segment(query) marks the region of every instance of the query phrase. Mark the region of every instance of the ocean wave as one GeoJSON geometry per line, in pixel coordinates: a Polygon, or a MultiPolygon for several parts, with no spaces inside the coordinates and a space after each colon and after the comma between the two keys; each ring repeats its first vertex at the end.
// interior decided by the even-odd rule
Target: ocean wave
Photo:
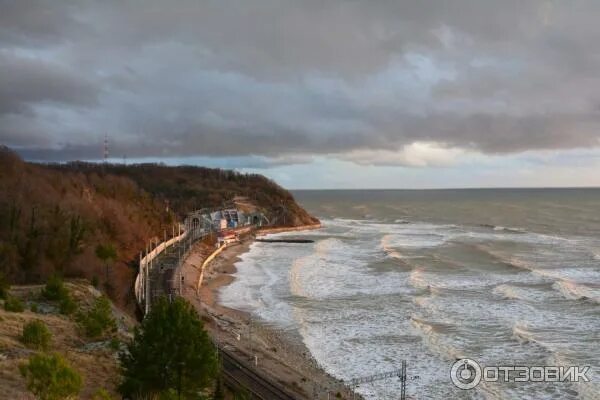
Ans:
{"type": "Polygon", "coordinates": [[[518,321],[513,325],[512,332],[512,338],[516,340],[523,345],[530,345],[529,349],[532,351],[532,355],[537,354],[538,357],[543,357],[547,359],[551,358],[556,352],[557,348],[551,336],[548,336],[549,332],[530,327],[526,321],[518,321]]]}
{"type": "MultiPolygon", "coordinates": [[[[245,299],[264,302],[258,313],[277,323],[286,313],[292,316],[311,352],[330,373],[344,379],[368,374],[387,360],[408,359],[412,372],[421,374],[420,389],[412,392],[431,398],[454,398],[450,392],[443,396],[430,395],[448,387],[447,362],[455,358],[477,354],[490,360],[508,360],[525,363],[544,360],[554,352],[563,350],[579,363],[587,354],[596,354],[593,331],[598,325],[586,311],[595,305],[584,301],[572,302],[562,300],[560,290],[566,290],[574,299],[586,294],[579,288],[566,288],[554,283],[564,279],[574,282],[594,282],[592,273],[597,273],[589,244],[586,253],[571,242],[530,233],[515,235],[505,231],[417,223],[399,224],[347,220],[332,222],[321,231],[325,237],[316,237],[317,242],[294,255],[295,249],[265,245],[250,251],[259,257],[251,261],[262,269],[287,268],[274,284],[263,270],[256,271],[256,282],[249,282],[254,295],[245,299]],[[401,247],[401,241],[423,239],[419,234],[439,234],[443,244],[435,247],[401,247]],[[412,268],[400,268],[395,264],[409,262],[412,268]],[[498,296],[516,300],[500,302],[498,296]],[[586,257],[590,263],[584,265],[579,261],[586,257]],[[271,292],[270,296],[261,295],[265,290],[271,292]],[[438,381],[437,371],[444,372],[438,381]],[[278,302],[284,302],[291,307],[284,307],[278,302]]],[[[522,398],[524,388],[517,388],[512,392],[502,385],[497,398],[522,398]]],[[[383,394],[394,390],[381,383],[381,387],[374,388],[369,398],[385,398],[383,394]]]]}
{"type": "Polygon", "coordinates": [[[506,284],[502,284],[495,287],[492,292],[495,294],[499,295],[506,299],[511,299],[522,300],[523,298],[521,295],[520,291],[516,287],[506,284]]]}
{"type": "Polygon", "coordinates": [[[506,227],[498,225],[486,224],[479,224],[479,226],[484,228],[488,228],[494,231],[506,232],[520,234],[526,233],[528,232],[524,229],[516,227],[506,227]]]}
{"type": "Polygon", "coordinates": [[[324,239],[317,242],[314,247],[315,253],[322,256],[329,252],[331,250],[344,247],[344,243],[341,239],[337,238],[329,237],[331,238],[324,239]]]}
{"type": "Polygon", "coordinates": [[[492,291],[492,293],[505,299],[538,302],[542,302],[547,300],[553,296],[552,291],[550,288],[549,284],[539,285],[516,285],[509,283],[497,285],[492,291]]]}
{"type": "Polygon", "coordinates": [[[414,249],[430,248],[442,245],[447,241],[447,237],[442,234],[431,232],[401,232],[386,235],[387,239],[387,249],[403,248],[414,249]]]}
{"type": "Polygon", "coordinates": [[[308,293],[304,289],[305,286],[302,277],[301,273],[301,269],[305,266],[312,256],[306,256],[297,259],[293,261],[292,265],[289,272],[289,285],[291,294],[295,296],[302,297],[308,297],[308,293]]]}
{"type": "Polygon", "coordinates": [[[398,259],[402,258],[402,254],[395,248],[392,246],[392,242],[391,240],[393,236],[390,234],[386,234],[381,238],[380,242],[380,246],[383,251],[389,256],[393,258],[398,258],[398,259]]]}
{"type": "Polygon", "coordinates": [[[573,300],[588,300],[596,303],[600,303],[600,285],[594,285],[595,287],[565,279],[562,279],[555,282],[552,287],[562,294],[566,299],[573,300]]]}
{"type": "Polygon", "coordinates": [[[428,279],[425,271],[420,268],[413,270],[409,275],[409,281],[410,285],[416,288],[430,290],[432,286],[432,280],[428,279]]]}
{"type": "Polygon", "coordinates": [[[549,268],[545,268],[541,266],[537,263],[526,260],[513,256],[505,256],[498,252],[490,251],[490,254],[494,254],[497,258],[506,264],[518,269],[530,272],[546,280],[550,279],[553,280],[559,278],[557,272],[549,268]]]}
{"type": "Polygon", "coordinates": [[[497,271],[503,270],[507,272],[521,271],[525,270],[530,272],[534,267],[525,263],[525,262],[516,258],[511,254],[506,254],[493,248],[489,243],[461,243],[461,245],[467,247],[469,251],[481,253],[481,256],[487,258],[494,266],[497,271]]]}
{"type": "Polygon", "coordinates": [[[463,357],[463,352],[456,345],[457,343],[451,336],[447,335],[455,330],[451,325],[426,320],[418,316],[412,315],[410,319],[411,324],[424,339],[429,349],[446,359],[457,359],[463,357]]]}
{"type": "Polygon", "coordinates": [[[517,340],[521,344],[535,344],[549,351],[549,346],[546,344],[544,344],[531,328],[529,328],[526,322],[521,321],[514,324],[512,330],[512,337],[517,340]]]}

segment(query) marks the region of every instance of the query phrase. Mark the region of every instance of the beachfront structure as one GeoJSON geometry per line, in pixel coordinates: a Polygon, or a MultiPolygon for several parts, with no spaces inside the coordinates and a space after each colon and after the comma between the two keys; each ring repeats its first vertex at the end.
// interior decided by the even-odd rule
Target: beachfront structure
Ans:
{"type": "Polygon", "coordinates": [[[184,221],[184,226],[186,231],[191,232],[189,231],[209,232],[213,229],[212,224],[212,220],[210,219],[210,215],[205,214],[200,211],[195,211],[188,214],[184,221]]]}
{"type": "Polygon", "coordinates": [[[221,246],[236,242],[240,241],[239,240],[238,234],[234,231],[230,230],[224,230],[220,232],[219,233],[217,237],[217,247],[221,247],[221,246]]]}
{"type": "Polygon", "coordinates": [[[244,224],[247,225],[254,225],[259,227],[266,223],[267,224],[268,224],[268,220],[264,214],[259,212],[251,212],[253,213],[249,213],[243,214],[244,220],[244,224]]]}
{"type": "Polygon", "coordinates": [[[215,211],[210,214],[213,224],[216,228],[216,230],[221,230],[229,228],[236,228],[240,223],[240,216],[241,212],[236,209],[224,209],[215,211]]]}
{"type": "Polygon", "coordinates": [[[257,212],[245,213],[235,208],[224,208],[222,209],[202,209],[189,213],[185,219],[185,229],[189,231],[198,230],[205,232],[213,231],[218,232],[227,229],[233,229],[249,225],[262,226],[267,220],[263,213],[257,212]]]}

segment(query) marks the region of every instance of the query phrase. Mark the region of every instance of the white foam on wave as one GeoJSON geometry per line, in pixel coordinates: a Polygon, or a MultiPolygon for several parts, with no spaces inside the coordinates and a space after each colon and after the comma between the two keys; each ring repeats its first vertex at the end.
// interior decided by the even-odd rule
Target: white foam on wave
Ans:
{"type": "MultiPolygon", "coordinates": [[[[420,376],[419,381],[412,381],[408,388],[408,395],[415,399],[438,398],[451,398],[452,388],[447,381],[447,366],[425,347],[408,320],[404,315],[409,314],[412,307],[410,303],[403,303],[397,298],[391,297],[384,307],[375,299],[365,298],[360,307],[348,307],[339,302],[329,303],[317,313],[303,307],[296,308],[296,313],[303,315],[297,319],[302,321],[301,330],[305,343],[315,357],[328,372],[341,379],[346,380],[399,368],[402,359],[407,360],[410,370],[410,376],[420,376]]],[[[377,399],[396,398],[399,391],[399,382],[391,380],[378,382],[371,385],[363,385],[357,390],[367,399],[377,399]]]]}
{"type": "Polygon", "coordinates": [[[295,295],[312,299],[343,298],[354,297],[364,295],[374,295],[378,296],[394,294],[405,294],[414,293],[413,289],[405,285],[398,285],[398,283],[406,278],[407,273],[399,270],[373,273],[364,267],[376,256],[376,249],[357,248],[337,238],[329,238],[317,242],[314,247],[314,252],[294,260],[289,272],[290,291],[295,295]]]}
{"type": "Polygon", "coordinates": [[[515,227],[514,227],[494,226],[493,229],[494,231],[498,231],[512,233],[520,234],[527,233],[527,231],[521,228],[515,227]]]}
{"type": "Polygon", "coordinates": [[[423,269],[421,268],[417,268],[410,273],[409,277],[409,281],[412,286],[417,288],[424,289],[428,289],[431,285],[432,281],[428,280],[423,269]]]}
{"type": "Polygon", "coordinates": [[[493,287],[499,285],[512,283],[516,277],[522,278],[519,282],[528,283],[538,283],[540,280],[534,276],[528,275],[510,275],[499,273],[493,273],[489,272],[485,274],[477,273],[472,270],[457,270],[453,271],[447,270],[428,270],[423,265],[412,270],[409,275],[409,282],[412,287],[419,289],[423,289],[435,291],[450,290],[454,291],[461,290],[484,290],[489,287],[493,287]]]}
{"type": "Polygon", "coordinates": [[[460,344],[451,336],[441,331],[435,326],[439,326],[442,324],[427,321],[416,315],[411,315],[411,324],[419,331],[426,340],[429,347],[433,349],[438,354],[442,355],[446,358],[453,359],[458,359],[465,356],[464,351],[460,348],[460,344]]]}
{"type": "Polygon", "coordinates": [[[512,330],[514,338],[521,343],[526,343],[533,342],[543,344],[528,327],[526,323],[520,321],[515,323],[512,330]]]}
{"type": "Polygon", "coordinates": [[[600,285],[593,287],[565,279],[560,280],[555,282],[552,287],[562,294],[565,298],[573,300],[578,300],[585,299],[600,303],[600,285]]]}
{"type": "MultiPolygon", "coordinates": [[[[316,360],[329,372],[339,378],[347,379],[397,368],[401,359],[408,359],[410,373],[422,377],[408,386],[411,398],[457,398],[447,376],[453,357],[479,355],[489,360],[506,360],[524,363],[556,354],[569,354],[574,363],[589,356],[598,365],[598,352],[594,347],[594,333],[600,328],[587,302],[575,302],[566,310],[559,290],[566,290],[577,299],[582,294],[581,288],[550,286],[554,282],[567,278],[576,283],[594,279],[594,264],[585,262],[585,254],[591,260],[590,252],[575,242],[527,233],[517,234],[503,230],[473,231],[467,227],[426,224],[385,224],[375,221],[325,220],[325,228],[310,234],[318,241],[310,246],[287,246],[280,244],[255,244],[243,258],[232,291],[226,296],[233,305],[245,305],[267,321],[296,327],[316,360]],[[498,261],[475,252],[466,257],[458,257],[456,245],[481,243],[500,254],[500,260],[512,259],[523,271],[507,269],[477,269],[477,256],[489,266],[498,261]],[[413,269],[381,270],[367,267],[382,258],[382,250],[391,258],[422,258],[412,263],[413,269]],[[435,237],[436,245],[424,242],[435,237]],[[499,302],[499,296],[514,300],[499,302]],[[572,337],[579,338],[574,348],[572,337]],[[461,267],[461,262],[469,264],[468,268],[461,267]]],[[[481,391],[472,392],[474,397],[503,398],[535,396],[538,392],[522,387],[509,391],[504,387],[484,387],[481,391]]],[[[384,381],[358,389],[369,399],[395,398],[399,388],[396,383],[384,381]]]]}
{"type": "Polygon", "coordinates": [[[542,288],[530,286],[521,286],[507,283],[496,286],[491,292],[505,299],[539,302],[545,301],[553,297],[551,292],[550,294],[548,290],[542,288]]]}
{"type": "Polygon", "coordinates": [[[388,249],[392,247],[396,248],[415,249],[429,248],[439,246],[443,244],[447,241],[448,237],[440,233],[434,232],[430,233],[416,232],[398,232],[387,236],[385,245],[388,249]]]}
{"type": "Polygon", "coordinates": [[[219,301],[225,306],[232,308],[255,313],[261,318],[270,321],[275,321],[284,328],[294,324],[291,314],[291,308],[288,302],[283,299],[289,294],[285,286],[280,283],[287,280],[288,269],[287,264],[311,250],[304,247],[280,243],[253,243],[249,251],[241,256],[241,260],[235,264],[237,271],[234,275],[235,279],[231,284],[221,288],[219,292],[219,301]]]}
{"type": "Polygon", "coordinates": [[[402,258],[402,254],[396,249],[392,247],[391,242],[392,235],[388,234],[386,234],[381,238],[380,245],[383,251],[389,256],[393,258],[401,259],[402,258]]]}

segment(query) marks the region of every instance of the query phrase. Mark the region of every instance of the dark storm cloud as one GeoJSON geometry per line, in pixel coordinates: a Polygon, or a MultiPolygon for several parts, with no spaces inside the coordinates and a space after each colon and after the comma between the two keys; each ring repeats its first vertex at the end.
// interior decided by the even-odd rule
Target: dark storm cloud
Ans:
{"type": "Polygon", "coordinates": [[[99,158],[103,134],[109,133],[112,153],[117,156],[171,158],[208,155],[228,157],[265,156],[281,163],[294,162],[290,154],[333,154],[345,159],[344,153],[398,150],[417,141],[490,153],[508,153],[539,149],[560,149],[600,146],[600,27],[596,22],[600,3],[589,1],[452,1],[278,1],[274,0],[232,1],[116,1],[112,2],[0,1],[0,141],[33,159],[99,158]]]}
{"type": "Polygon", "coordinates": [[[76,72],[63,67],[38,60],[29,58],[21,58],[0,53],[0,103],[0,114],[26,112],[27,106],[48,102],[61,103],[66,105],[81,106],[90,106],[95,104],[98,91],[95,85],[82,78],[77,76],[76,72]]]}

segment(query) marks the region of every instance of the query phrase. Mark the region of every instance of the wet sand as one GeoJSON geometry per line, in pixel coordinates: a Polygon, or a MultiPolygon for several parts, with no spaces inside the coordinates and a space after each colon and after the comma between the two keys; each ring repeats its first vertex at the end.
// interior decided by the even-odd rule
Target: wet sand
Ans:
{"type": "MultiPolygon", "coordinates": [[[[251,362],[257,362],[259,369],[279,382],[301,398],[310,399],[318,398],[327,399],[328,389],[333,399],[339,391],[343,399],[353,399],[351,391],[319,367],[297,333],[281,330],[252,319],[248,313],[223,306],[218,302],[218,291],[220,287],[230,284],[235,278],[231,275],[236,272],[235,263],[239,260],[239,256],[248,250],[253,240],[251,236],[243,237],[241,242],[226,249],[205,267],[202,284],[197,292],[196,284],[200,275],[200,268],[204,260],[215,248],[210,245],[199,243],[183,265],[184,281],[184,295],[200,312],[210,334],[226,348],[244,357],[251,362]]],[[[357,394],[356,399],[362,398],[357,394]]]]}

